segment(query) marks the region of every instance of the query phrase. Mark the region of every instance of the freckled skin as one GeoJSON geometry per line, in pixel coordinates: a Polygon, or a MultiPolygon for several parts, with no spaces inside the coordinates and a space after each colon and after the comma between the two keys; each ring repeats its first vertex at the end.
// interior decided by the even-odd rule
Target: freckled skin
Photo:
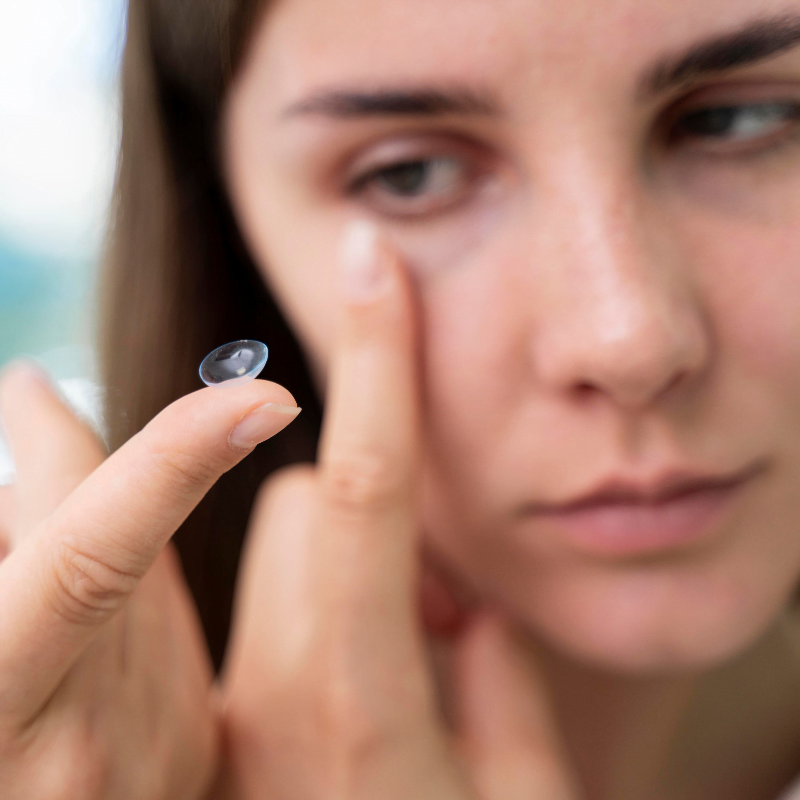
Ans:
{"type": "MultiPolygon", "coordinates": [[[[637,94],[638,80],[656,55],[668,55],[774,8],[751,0],[661,0],[644,4],[631,0],[407,0],[401,3],[378,0],[283,0],[267,14],[227,107],[225,156],[232,199],[252,251],[323,379],[335,317],[336,253],[343,224],[356,215],[372,216],[407,259],[416,279],[422,312],[427,440],[423,524],[431,544],[463,580],[510,611],[539,636],[575,658],[629,671],[692,669],[721,662],[742,650],[767,628],[793,592],[800,566],[800,137],[759,152],[733,156],[659,141],[661,117],[698,87],[643,101],[637,94]],[[709,543],[645,560],[592,558],[574,551],[544,523],[520,522],[519,508],[528,503],[559,503],[587,492],[603,477],[623,470],[650,474],[666,463],[727,474],[755,462],[766,464],[709,543]],[[476,142],[476,152],[490,155],[491,191],[434,218],[400,221],[344,191],[336,170],[377,141],[411,133],[423,137],[445,130],[476,142]],[[371,86],[406,82],[453,83],[486,89],[499,97],[506,112],[498,119],[326,121],[282,119],[281,110],[312,91],[339,85],[371,86]]],[[[791,51],[703,83],[703,92],[740,91],[745,84],[800,97],[800,51],[791,51]]],[[[800,13],[800,2],[782,9],[800,13]]]]}

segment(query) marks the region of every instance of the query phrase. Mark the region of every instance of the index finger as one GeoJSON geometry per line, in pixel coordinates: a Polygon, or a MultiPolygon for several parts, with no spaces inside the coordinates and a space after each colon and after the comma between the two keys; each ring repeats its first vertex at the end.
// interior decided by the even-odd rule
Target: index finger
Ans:
{"type": "Polygon", "coordinates": [[[349,229],[342,257],[344,272],[344,301],[339,324],[339,336],[332,366],[325,426],[322,433],[320,464],[329,502],[344,512],[359,515],[369,514],[371,523],[408,505],[419,458],[419,398],[413,304],[410,283],[397,254],[379,239],[375,226],[359,221],[349,229]]]}
{"type": "Polygon", "coordinates": [[[436,718],[433,684],[423,653],[423,639],[416,608],[417,534],[415,491],[420,444],[418,371],[412,290],[396,255],[377,243],[374,232],[357,228],[350,240],[348,290],[343,305],[339,339],[333,362],[318,470],[294,470],[271,480],[259,503],[251,534],[255,534],[239,597],[225,682],[233,772],[243,791],[281,795],[291,786],[297,796],[325,796],[342,788],[342,777],[366,796],[389,794],[420,797],[461,797],[459,780],[448,758],[444,733],[436,718]]]}
{"type": "Polygon", "coordinates": [[[367,653],[372,679],[402,663],[422,668],[421,647],[416,628],[417,526],[416,492],[420,455],[420,380],[417,353],[415,307],[410,281],[396,253],[379,239],[374,229],[364,225],[351,230],[345,260],[345,292],[337,353],[333,362],[326,420],[321,449],[319,481],[321,519],[316,537],[325,565],[326,604],[339,615],[327,620],[328,631],[344,625],[349,650],[367,653]]]}
{"type": "Polygon", "coordinates": [[[203,389],[174,402],[91,474],[52,514],[34,536],[29,537],[0,566],[0,711],[16,718],[35,714],[101,627],[121,607],[176,530],[216,480],[248,454],[257,443],[272,436],[294,419],[298,411],[290,394],[279,385],[256,380],[244,387],[203,389]]]}

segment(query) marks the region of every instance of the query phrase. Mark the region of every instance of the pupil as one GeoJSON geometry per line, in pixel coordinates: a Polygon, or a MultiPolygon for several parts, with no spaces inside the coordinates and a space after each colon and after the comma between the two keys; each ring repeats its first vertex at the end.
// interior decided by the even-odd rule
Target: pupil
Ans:
{"type": "Polygon", "coordinates": [[[394,192],[402,194],[414,194],[420,191],[424,185],[427,174],[427,164],[423,160],[394,166],[381,171],[379,178],[381,182],[394,192]]]}

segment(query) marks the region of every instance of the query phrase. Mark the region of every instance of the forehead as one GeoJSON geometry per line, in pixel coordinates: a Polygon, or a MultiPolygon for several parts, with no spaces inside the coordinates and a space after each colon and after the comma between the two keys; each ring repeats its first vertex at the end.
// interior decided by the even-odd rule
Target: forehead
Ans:
{"type": "Polygon", "coordinates": [[[271,5],[256,35],[251,56],[274,79],[273,88],[288,96],[312,88],[338,83],[371,81],[377,84],[406,80],[469,81],[508,90],[532,80],[599,79],[607,75],[634,80],[637,71],[703,37],[718,35],[756,18],[800,12],[800,2],[779,3],[761,0],[540,0],[279,0],[271,5]]]}

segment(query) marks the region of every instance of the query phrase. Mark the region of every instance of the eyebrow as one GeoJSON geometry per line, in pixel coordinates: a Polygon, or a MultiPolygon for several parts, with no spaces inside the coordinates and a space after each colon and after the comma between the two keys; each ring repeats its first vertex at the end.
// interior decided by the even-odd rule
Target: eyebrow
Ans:
{"type": "Polygon", "coordinates": [[[446,89],[421,87],[408,90],[387,88],[374,91],[357,91],[339,90],[321,91],[287,108],[284,114],[291,117],[302,115],[319,115],[342,119],[370,116],[419,116],[472,115],[495,116],[500,114],[499,106],[489,95],[476,92],[472,89],[461,87],[446,89]]]}
{"type": "MultiPolygon", "coordinates": [[[[715,74],[763,61],[800,45],[800,15],[783,15],[769,18],[753,20],[740,29],[702,41],[681,54],[663,59],[646,72],[640,86],[642,96],[658,95],[707,75],[715,74]]],[[[422,86],[408,89],[387,87],[372,91],[341,89],[321,90],[289,106],[283,113],[284,117],[321,116],[342,120],[366,117],[399,116],[439,117],[448,115],[501,116],[501,107],[489,93],[476,91],[468,87],[439,88],[422,86]]]]}
{"type": "Polygon", "coordinates": [[[703,41],[679,56],[665,59],[655,65],[646,75],[641,85],[643,95],[655,95],[684,85],[703,76],[723,72],[762,61],[791,49],[800,44],[800,16],[785,15],[771,18],[754,20],[735,31],[703,41]]]}

